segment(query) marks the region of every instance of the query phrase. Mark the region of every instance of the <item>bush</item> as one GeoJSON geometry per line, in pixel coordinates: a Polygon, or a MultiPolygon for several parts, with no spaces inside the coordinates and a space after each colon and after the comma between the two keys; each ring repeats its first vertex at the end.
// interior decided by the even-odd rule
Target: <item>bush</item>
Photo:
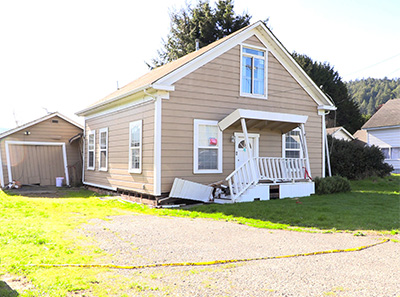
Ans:
{"type": "Polygon", "coordinates": [[[316,194],[327,194],[343,192],[347,192],[351,191],[350,181],[346,178],[338,176],[334,176],[330,177],[320,178],[318,177],[314,179],[315,185],[315,190],[316,194]]]}
{"type": "Polygon", "coordinates": [[[353,141],[352,142],[343,140],[333,139],[329,135],[328,140],[330,155],[332,174],[342,176],[352,180],[357,179],[362,179],[374,176],[383,177],[390,174],[393,170],[392,166],[384,162],[384,156],[381,150],[376,146],[369,146],[353,141]]]}

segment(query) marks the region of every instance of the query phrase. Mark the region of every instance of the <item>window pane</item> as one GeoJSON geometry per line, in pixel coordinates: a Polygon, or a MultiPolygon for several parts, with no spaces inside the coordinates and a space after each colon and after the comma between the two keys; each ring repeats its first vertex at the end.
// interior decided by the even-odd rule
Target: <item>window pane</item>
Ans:
{"type": "Polygon", "coordinates": [[[242,92],[247,93],[252,93],[252,58],[243,56],[242,63],[242,92]]]}
{"type": "Polygon", "coordinates": [[[286,149],[300,149],[300,135],[299,131],[292,131],[286,134],[286,149]]]}
{"type": "Polygon", "coordinates": [[[88,145],[89,150],[94,150],[94,134],[89,134],[88,145]]]}
{"type": "Polygon", "coordinates": [[[131,169],[139,169],[140,167],[140,149],[138,148],[132,148],[131,151],[131,169]]]}
{"type": "Polygon", "coordinates": [[[264,56],[265,53],[263,51],[247,48],[243,48],[243,52],[246,53],[254,55],[263,56],[264,56]]]}
{"type": "Polygon", "coordinates": [[[382,153],[383,152],[385,159],[390,159],[389,148],[381,148],[382,153]]]}
{"type": "Polygon", "coordinates": [[[198,169],[211,169],[215,170],[218,169],[218,150],[216,149],[199,149],[198,169]]]}
{"type": "Polygon", "coordinates": [[[107,155],[106,157],[107,152],[105,151],[101,151],[100,154],[100,166],[101,168],[105,168],[106,166],[106,159],[107,155]]]}
{"type": "Polygon", "coordinates": [[[286,154],[286,158],[300,158],[300,151],[288,151],[287,149],[286,154]]]}
{"type": "Polygon", "coordinates": [[[264,65],[265,64],[264,60],[255,58],[254,61],[254,93],[264,95],[264,70],[265,70],[264,65]]]}
{"type": "Polygon", "coordinates": [[[208,147],[206,146],[213,147],[217,147],[218,145],[218,141],[216,145],[214,144],[210,144],[210,139],[218,139],[218,128],[217,126],[209,125],[199,125],[199,135],[198,146],[203,147],[208,147]]]}
{"type": "Polygon", "coordinates": [[[102,132],[101,134],[100,132],[100,148],[102,149],[106,149],[106,138],[107,134],[106,132],[102,132]]]}
{"type": "Polygon", "coordinates": [[[92,151],[90,151],[89,154],[88,167],[94,167],[94,152],[92,151]]]}
{"type": "Polygon", "coordinates": [[[400,148],[392,148],[391,151],[391,159],[400,159],[400,148]]]}
{"type": "Polygon", "coordinates": [[[139,147],[140,145],[140,126],[138,125],[133,125],[131,129],[131,142],[130,146],[133,147],[139,147]]]}

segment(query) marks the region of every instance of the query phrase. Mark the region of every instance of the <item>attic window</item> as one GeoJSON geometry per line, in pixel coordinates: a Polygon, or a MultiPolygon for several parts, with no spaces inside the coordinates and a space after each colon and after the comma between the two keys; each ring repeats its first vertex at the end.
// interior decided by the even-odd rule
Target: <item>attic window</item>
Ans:
{"type": "Polygon", "coordinates": [[[267,74],[266,70],[267,60],[267,53],[265,49],[260,48],[256,47],[252,47],[242,46],[241,49],[241,96],[254,97],[266,98],[266,78],[267,74]]]}
{"type": "Polygon", "coordinates": [[[53,118],[52,123],[58,123],[58,120],[54,119],[53,118]]]}

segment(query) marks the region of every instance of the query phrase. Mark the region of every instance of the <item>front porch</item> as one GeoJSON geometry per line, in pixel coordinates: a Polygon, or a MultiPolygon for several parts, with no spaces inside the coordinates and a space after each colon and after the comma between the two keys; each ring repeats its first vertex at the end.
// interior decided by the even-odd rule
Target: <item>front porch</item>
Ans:
{"type": "Polygon", "coordinates": [[[307,116],[240,109],[237,109],[218,123],[219,126],[222,131],[232,126],[236,128],[241,127],[244,137],[247,159],[226,178],[229,188],[229,195],[221,195],[221,199],[213,199],[217,203],[229,203],[259,200],[268,200],[272,198],[284,198],[309,196],[315,192],[312,180],[307,147],[305,129],[304,125],[308,118],[307,116]],[[279,131],[283,135],[297,127],[300,129],[301,155],[299,158],[288,158],[260,157],[254,154],[254,148],[249,140],[248,126],[279,131]]]}

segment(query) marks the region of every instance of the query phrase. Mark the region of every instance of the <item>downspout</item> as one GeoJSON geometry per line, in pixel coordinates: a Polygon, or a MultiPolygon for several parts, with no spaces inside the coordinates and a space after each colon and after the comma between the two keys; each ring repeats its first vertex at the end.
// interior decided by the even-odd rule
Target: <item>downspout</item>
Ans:
{"type": "Polygon", "coordinates": [[[324,109],[320,109],[319,111],[318,109],[318,114],[322,116],[322,178],[326,177],[326,168],[325,161],[327,161],[328,163],[328,171],[331,172],[330,164],[330,160],[328,161],[327,158],[329,158],[329,149],[327,143],[326,123],[326,121],[325,116],[331,112],[324,109]]]}
{"type": "Polygon", "coordinates": [[[1,151],[1,142],[0,144],[0,179],[1,187],[3,188],[5,186],[4,182],[3,167],[3,163],[1,151]]]}
{"type": "Polygon", "coordinates": [[[86,142],[86,120],[85,118],[84,125],[83,137],[82,144],[82,178],[82,184],[86,183],[85,182],[85,168],[86,164],[85,162],[86,142]]]}
{"type": "Polygon", "coordinates": [[[149,93],[145,88],[143,91],[145,95],[147,95],[152,98],[152,102],[154,102],[154,136],[153,157],[154,155],[153,164],[153,171],[154,177],[153,175],[154,180],[153,185],[153,196],[161,196],[161,106],[162,98],[149,93]]]}

